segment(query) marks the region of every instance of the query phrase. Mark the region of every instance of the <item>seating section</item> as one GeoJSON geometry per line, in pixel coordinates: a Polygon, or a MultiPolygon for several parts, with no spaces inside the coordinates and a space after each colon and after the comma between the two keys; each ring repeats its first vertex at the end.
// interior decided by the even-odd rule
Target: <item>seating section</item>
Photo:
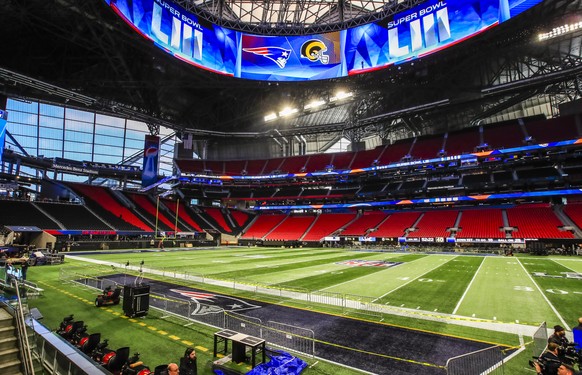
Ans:
{"type": "Polygon", "coordinates": [[[365,236],[367,231],[370,229],[376,228],[387,216],[385,213],[377,211],[373,211],[371,212],[365,212],[353,222],[344,229],[341,233],[342,236],[365,236]]]}
{"type": "Polygon", "coordinates": [[[244,228],[247,223],[252,219],[252,216],[248,214],[245,212],[238,210],[229,210],[230,214],[235,221],[238,226],[242,228],[244,228]]]}
{"type": "Polygon", "coordinates": [[[492,149],[518,147],[524,145],[525,136],[519,124],[515,121],[509,121],[504,123],[488,125],[483,127],[483,141],[489,145],[492,149]]]}
{"type": "Polygon", "coordinates": [[[582,202],[578,202],[574,203],[567,203],[569,204],[563,207],[563,212],[575,223],[578,228],[582,228],[582,202]]]}
{"type": "Polygon", "coordinates": [[[412,227],[419,217],[421,213],[419,212],[396,212],[398,213],[393,213],[379,226],[377,231],[372,232],[368,235],[371,237],[392,238],[404,236],[405,232],[408,228],[412,227]]]}
{"type": "Polygon", "coordinates": [[[221,209],[212,207],[204,207],[203,209],[205,213],[209,215],[218,225],[217,229],[221,232],[226,233],[232,233],[233,229],[230,224],[229,225],[221,209]]]}
{"type": "Polygon", "coordinates": [[[284,219],[287,217],[283,214],[278,214],[272,215],[268,214],[264,214],[257,217],[257,218],[253,223],[246,231],[241,238],[246,239],[261,239],[284,219]]]}
{"type": "Polygon", "coordinates": [[[573,139],[577,139],[581,136],[578,133],[574,116],[566,116],[553,119],[531,122],[526,124],[527,134],[534,138],[534,143],[545,143],[573,139]]]}
{"type": "Polygon", "coordinates": [[[0,226],[35,226],[41,229],[60,229],[59,225],[34,206],[30,201],[12,200],[0,200],[0,226]]]}
{"type": "Polygon", "coordinates": [[[317,217],[315,222],[306,235],[301,239],[304,241],[320,241],[325,237],[330,235],[344,226],[354,219],[357,216],[354,214],[322,214],[317,217]]]}
{"type": "MultiPolygon", "coordinates": [[[[77,204],[51,203],[47,202],[38,202],[34,203],[69,230],[106,230],[111,231],[112,229],[88,210],[86,206],[77,204]]],[[[54,228],[44,228],[47,229],[56,229],[54,228]]]]}
{"type": "Polygon", "coordinates": [[[166,199],[161,199],[161,201],[170,211],[175,212],[177,208],[179,220],[180,219],[193,230],[197,232],[203,232],[200,226],[192,216],[190,212],[184,203],[180,201],[176,209],[176,202],[166,199]]]}
{"type": "Polygon", "coordinates": [[[436,158],[441,150],[444,142],[443,135],[439,136],[433,136],[429,137],[417,138],[412,149],[410,153],[413,158],[418,159],[429,159],[436,158]]]}
{"type": "Polygon", "coordinates": [[[475,147],[480,146],[480,138],[478,129],[474,128],[471,128],[449,133],[448,133],[445,145],[445,150],[448,156],[459,155],[465,153],[469,153],[474,151],[475,147]]]}
{"type": "Polygon", "coordinates": [[[475,209],[473,210],[463,210],[459,224],[459,230],[456,236],[458,238],[505,238],[505,233],[502,229],[503,225],[502,209],[475,209]]]}
{"type": "Polygon", "coordinates": [[[564,225],[553,212],[551,207],[547,205],[529,205],[514,207],[506,210],[510,226],[518,228],[512,234],[512,238],[574,238],[573,234],[567,231],[561,231],[558,228],[564,225]]]}
{"type": "Polygon", "coordinates": [[[150,232],[154,230],[142,220],[135,215],[130,209],[124,206],[119,202],[109,193],[107,188],[93,185],[79,184],[71,184],[67,185],[83,198],[86,204],[102,218],[107,222],[119,230],[140,230],[150,232]]]}
{"type": "Polygon", "coordinates": [[[180,231],[184,231],[180,226],[176,227],[175,218],[174,216],[167,216],[170,214],[164,212],[151,201],[146,195],[126,192],[125,195],[136,205],[136,209],[152,223],[157,223],[157,230],[173,231],[175,230],[180,231]]]}
{"type": "Polygon", "coordinates": [[[316,217],[314,216],[289,216],[280,223],[273,231],[265,236],[265,240],[297,240],[301,238],[306,231],[314,221],[316,217]]]}
{"type": "Polygon", "coordinates": [[[434,238],[439,237],[446,238],[452,236],[448,229],[454,227],[459,212],[456,210],[440,210],[438,211],[431,211],[425,212],[420,220],[415,226],[416,230],[409,233],[407,237],[415,238],[430,237],[434,238]]]}

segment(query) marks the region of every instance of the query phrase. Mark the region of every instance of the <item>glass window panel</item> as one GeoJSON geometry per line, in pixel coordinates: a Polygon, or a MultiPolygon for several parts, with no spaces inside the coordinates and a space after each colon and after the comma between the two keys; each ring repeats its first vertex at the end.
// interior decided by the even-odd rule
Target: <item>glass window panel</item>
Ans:
{"type": "Polygon", "coordinates": [[[82,142],[91,144],[93,141],[93,135],[89,133],[70,131],[65,131],[65,140],[69,141],[78,142],[82,142]]]}
{"type": "Polygon", "coordinates": [[[70,108],[66,108],[65,113],[65,118],[72,120],[76,120],[81,121],[93,123],[94,121],[94,114],[90,112],[83,111],[70,108]]]}
{"type": "Polygon", "coordinates": [[[42,138],[40,139],[39,140],[39,148],[41,149],[62,150],[63,146],[63,141],[59,139],[52,139],[42,138]]]}
{"type": "Polygon", "coordinates": [[[109,155],[106,155],[96,154],[94,158],[94,162],[108,163],[112,164],[116,164],[120,162],[122,158],[109,155]]]}
{"type": "Polygon", "coordinates": [[[122,149],[118,147],[99,145],[95,144],[95,151],[94,149],[95,154],[106,155],[116,156],[120,161],[122,154],[122,149]]]}
{"type": "Polygon", "coordinates": [[[45,116],[41,115],[39,119],[39,124],[44,127],[58,128],[61,129],[63,128],[63,119],[61,118],[45,116]]]}
{"type": "Polygon", "coordinates": [[[57,106],[48,104],[40,103],[40,114],[49,116],[63,118],[64,116],[64,108],[62,107],[57,106]]]}
{"type": "Polygon", "coordinates": [[[42,149],[42,147],[39,151],[39,155],[42,155],[46,158],[62,157],[62,152],[61,150],[51,149],[42,149]]]}
{"type": "Polygon", "coordinates": [[[122,128],[117,127],[113,127],[97,124],[99,125],[96,125],[95,133],[98,134],[117,137],[124,137],[124,129],[122,128]]]}
{"type": "Polygon", "coordinates": [[[39,136],[41,139],[44,138],[50,138],[57,139],[61,140],[63,136],[63,132],[62,129],[57,129],[40,127],[39,130],[39,136]]]}
{"type": "Polygon", "coordinates": [[[124,128],[125,124],[125,119],[106,115],[100,114],[96,114],[96,123],[101,124],[114,126],[115,127],[124,128]]]}
{"type": "Polygon", "coordinates": [[[149,134],[145,132],[141,132],[134,130],[130,130],[128,129],[126,133],[126,138],[128,139],[139,140],[142,142],[142,146],[145,138],[145,134],[149,134]]]}
{"type": "MultiPolygon", "coordinates": [[[[65,142],[64,146],[64,150],[68,152],[79,152],[84,154],[88,154],[90,155],[92,151],[92,144],[90,143],[74,142],[65,142]]],[[[77,160],[79,159],[74,159],[77,160]]]]}
{"type": "Polygon", "coordinates": [[[95,144],[110,146],[116,146],[123,147],[123,137],[117,137],[101,135],[96,135],[95,138],[95,144]]]}
{"type": "Polygon", "coordinates": [[[127,123],[127,129],[130,130],[137,130],[148,133],[149,135],[149,130],[146,123],[145,125],[145,123],[132,120],[128,120],[127,123]]]}
{"type": "Polygon", "coordinates": [[[19,123],[24,124],[37,125],[38,121],[38,116],[35,114],[26,113],[22,112],[9,112],[8,117],[8,123],[19,123]]]}
{"type": "Polygon", "coordinates": [[[19,101],[11,99],[8,99],[7,104],[7,110],[10,111],[19,111],[33,113],[37,113],[38,111],[38,104],[37,102],[33,102],[27,103],[28,102],[19,101]]]}
{"type": "MultiPolygon", "coordinates": [[[[18,142],[19,143],[24,147],[32,147],[36,150],[37,140],[36,136],[32,137],[26,136],[18,136],[20,137],[15,137],[18,142]]],[[[10,138],[6,136],[6,143],[11,142],[10,138]]]]}
{"type": "Polygon", "coordinates": [[[89,133],[93,133],[94,125],[93,123],[89,123],[71,120],[66,119],[68,120],[65,120],[65,128],[68,130],[82,132],[89,133]]]}
{"type": "Polygon", "coordinates": [[[132,149],[136,150],[143,149],[144,145],[144,140],[138,140],[126,139],[125,145],[126,149],[132,149]]]}
{"type": "Polygon", "coordinates": [[[169,128],[161,127],[160,128],[160,134],[161,138],[165,138],[164,137],[173,133],[174,133],[174,130],[169,128]]]}
{"type": "Polygon", "coordinates": [[[36,137],[37,135],[37,126],[35,125],[28,125],[24,124],[12,123],[8,122],[7,125],[7,129],[14,137],[18,139],[19,136],[27,136],[36,137]]]}
{"type": "Polygon", "coordinates": [[[90,161],[91,157],[90,153],[81,152],[72,150],[70,151],[65,151],[64,153],[64,157],[68,159],[79,161],[90,161]]]}

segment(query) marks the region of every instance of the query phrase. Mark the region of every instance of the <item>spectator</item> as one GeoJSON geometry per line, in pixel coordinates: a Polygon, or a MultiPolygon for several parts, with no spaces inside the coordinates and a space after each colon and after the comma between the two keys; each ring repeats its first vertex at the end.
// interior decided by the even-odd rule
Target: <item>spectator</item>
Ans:
{"type": "Polygon", "coordinates": [[[548,339],[548,343],[555,343],[564,348],[569,344],[568,340],[565,335],[565,330],[562,326],[558,325],[557,325],[555,326],[554,327],[554,332],[548,339]]]}
{"type": "Polygon", "coordinates": [[[559,358],[559,352],[560,346],[554,342],[548,344],[547,350],[539,357],[539,362],[535,362],[535,367],[537,374],[546,375],[557,375],[561,362],[559,358]],[[543,363],[543,367],[538,364],[543,363]]]}
{"type": "Polygon", "coordinates": [[[572,331],[573,331],[573,340],[576,344],[576,349],[581,350],[582,348],[582,318],[581,316],[578,320],[578,326],[574,327],[572,331]]]}
{"type": "Polygon", "coordinates": [[[575,372],[574,368],[569,365],[565,364],[561,364],[557,371],[557,374],[560,375],[580,375],[582,372],[575,372]]]}
{"type": "Polygon", "coordinates": [[[180,374],[185,375],[197,375],[197,364],[196,353],[193,348],[187,348],[183,356],[180,360],[180,374]]]}
{"type": "Polygon", "coordinates": [[[26,279],[27,272],[28,268],[28,261],[25,261],[22,265],[21,269],[22,281],[25,281],[26,279]]]}
{"type": "Polygon", "coordinates": [[[174,375],[179,374],[180,370],[179,371],[179,366],[175,363],[169,363],[167,369],[167,375],[174,375]]]}

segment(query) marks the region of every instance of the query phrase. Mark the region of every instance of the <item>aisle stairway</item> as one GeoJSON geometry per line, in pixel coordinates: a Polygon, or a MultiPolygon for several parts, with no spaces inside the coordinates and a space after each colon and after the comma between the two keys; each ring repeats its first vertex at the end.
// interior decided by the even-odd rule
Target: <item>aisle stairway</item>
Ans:
{"type": "Polygon", "coordinates": [[[0,307],[0,374],[20,375],[21,363],[19,358],[18,339],[16,333],[16,328],[13,321],[13,316],[0,307]]]}

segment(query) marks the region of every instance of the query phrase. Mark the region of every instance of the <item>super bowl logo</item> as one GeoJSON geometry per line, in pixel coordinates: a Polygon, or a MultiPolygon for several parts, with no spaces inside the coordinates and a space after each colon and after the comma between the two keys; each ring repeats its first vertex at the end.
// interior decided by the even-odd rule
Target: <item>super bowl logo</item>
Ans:
{"type": "Polygon", "coordinates": [[[312,62],[316,62],[319,61],[323,64],[328,64],[329,60],[329,56],[323,53],[327,51],[326,45],[320,40],[316,39],[312,39],[305,42],[301,47],[301,58],[305,58],[312,62]]]}

